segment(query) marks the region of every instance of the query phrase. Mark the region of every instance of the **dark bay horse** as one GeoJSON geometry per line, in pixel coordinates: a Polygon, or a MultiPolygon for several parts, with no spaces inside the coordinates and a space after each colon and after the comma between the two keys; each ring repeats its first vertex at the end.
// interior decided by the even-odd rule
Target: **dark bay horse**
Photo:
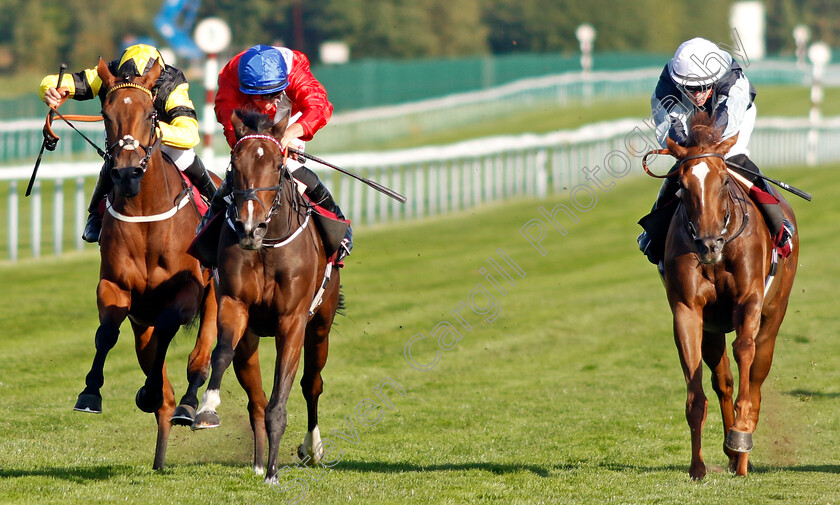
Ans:
{"type": "Polygon", "coordinates": [[[75,409],[86,412],[101,412],[101,388],[104,382],[103,369],[107,353],[116,344],[121,324],[128,317],[134,333],[136,351],[140,365],[147,378],[145,384],[137,393],[136,403],[142,411],[155,413],[158,427],[154,469],[163,468],[171,422],[175,410],[174,391],[168,379],[164,360],[168,346],[181,325],[188,323],[201,311],[203,315],[195,348],[191,353],[188,365],[189,388],[179,409],[184,418],[198,406],[197,391],[209,373],[209,359],[216,332],[216,302],[209,274],[203,273],[199,262],[186,252],[200,218],[190,200],[190,191],[183,182],[177,168],[161,155],[153,88],[161,70],[159,62],[143,76],[130,80],[118,79],[110,73],[106,64],[100,58],[98,72],[107,94],[102,107],[111,177],[114,182],[114,191],[108,198],[100,243],[101,265],[97,296],[100,325],[95,336],[96,352],[92,367],[86,378],[86,387],[79,396],[75,409]]]}
{"type": "Polygon", "coordinates": [[[232,184],[234,200],[228,211],[218,250],[218,344],[212,355],[212,374],[194,425],[196,429],[218,426],[219,389],[224,372],[232,361],[238,378],[249,398],[248,408],[255,442],[254,471],[263,474],[266,433],[269,441],[269,456],[265,482],[276,482],[279,444],[287,423],[286,402],[304,349],[304,369],[301,385],[307,405],[308,427],[304,441],[297,452],[307,464],[316,464],[324,453],[318,425],[318,399],[323,389],[321,373],[327,358],[329,333],[340,302],[339,273],[327,259],[323,242],[310,217],[311,210],[296,189],[296,185],[285,165],[285,153],[279,141],[286,127],[286,119],[272,127],[267,116],[237,112],[232,117],[238,141],[232,151],[228,184],[232,184]],[[259,336],[273,336],[277,350],[272,393],[268,403],[262,387],[258,355],[259,336]]]}
{"type": "MultiPolygon", "coordinates": [[[[703,479],[706,469],[701,453],[701,433],[706,417],[708,401],[702,387],[702,361],[712,370],[712,386],[719,400],[725,434],[724,451],[729,459],[729,469],[739,475],[747,475],[753,434],[757,425],[761,398],[760,389],[770,370],[776,337],[785,314],[797,267],[800,237],[795,233],[793,253],[785,259],[777,255],[762,215],[749,197],[744,185],[727,168],[724,157],[737,140],[737,135],[722,142],[720,132],[713,128],[713,118],[697,113],[691,125],[689,147],[682,147],[668,139],[668,150],[679,162],[679,170],[674,173],[681,181],[680,206],[671,222],[665,247],[664,278],[668,299],[673,315],[674,336],[687,386],[686,415],[691,434],[692,457],[689,473],[693,479],[703,479]],[[726,347],[725,334],[734,330],[736,334],[731,350],[738,366],[738,394],[733,405],[734,382],[726,347]]],[[[793,211],[781,195],[776,194],[788,219],[795,223],[793,211]]]]}

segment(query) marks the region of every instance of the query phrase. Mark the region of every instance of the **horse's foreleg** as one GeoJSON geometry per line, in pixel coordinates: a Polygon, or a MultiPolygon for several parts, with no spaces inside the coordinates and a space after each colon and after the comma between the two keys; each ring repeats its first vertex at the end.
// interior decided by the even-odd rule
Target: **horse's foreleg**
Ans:
{"type": "Polygon", "coordinates": [[[699,312],[682,304],[677,304],[674,310],[674,334],[687,387],[687,393],[685,415],[690,429],[692,453],[691,462],[689,473],[692,479],[698,480],[703,478],[706,473],[706,468],[702,457],[701,444],[702,429],[706,418],[708,400],[704,393],[702,383],[702,351],[701,347],[702,331],[702,319],[699,312]]]}
{"type": "Polygon", "coordinates": [[[265,471],[265,447],[266,437],[265,412],[267,401],[262,385],[258,351],[259,337],[251,332],[246,332],[245,336],[241,339],[235,351],[233,360],[234,370],[241,386],[246,392],[249,398],[248,407],[250,421],[254,437],[254,470],[257,475],[263,475],[265,471]]]}
{"type": "MultiPolygon", "coordinates": [[[[164,364],[163,375],[164,373],[163,402],[161,406],[155,413],[158,430],[153,468],[157,470],[162,469],[164,465],[169,435],[171,426],[170,419],[175,407],[174,391],[166,375],[166,369],[164,364]]],[[[137,357],[142,370],[147,375],[152,372],[156,353],[156,342],[154,338],[154,329],[132,324],[135,335],[135,345],[137,357]]]]}
{"type": "Polygon", "coordinates": [[[287,425],[287,401],[298,367],[304,336],[307,315],[306,311],[307,307],[303,307],[300,315],[286,317],[281,319],[276,342],[277,349],[273,388],[266,415],[266,424],[269,446],[269,454],[267,470],[265,479],[267,483],[277,482],[277,464],[279,452],[279,444],[287,425]]]}
{"type": "Polygon", "coordinates": [[[207,389],[204,394],[193,424],[192,429],[214,428],[220,425],[220,420],[216,410],[220,402],[220,388],[223,376],[232,361],[235,350],[246,329],[248,320],[248,308],[240,301],[227,296],[221,296],[218,308],[218,342],[211,356],[211,374],[207,389]]]}
{"type": "Polygon", "coordinates": [[[761,317],[761,308],[758,299],[741,305],[735,314],[736,338],[733,343],[733,354],[739,369],[739,389],[735,404],[737,415],[734,423],[727,435],[725,442],[726,447],[736,452],[749,452],[752,448],[752,434],[755,429],[755,424],[752,419],[752,402],[750,388],[751,369],[755,360],[756,348],[755,337],[758,331],[761,317]]]}
{"type": "Polygon", "coordinates": [[[174,414],[172,420],[173,424],[188,426],[192,425],[198,408],[198,390],[206,381],[210,372],[210,359],[213,346],[216,342],[218,305],[216,300],[215,289],[211,280],[208,288],[205,292],[204,301],[202,305],[200,323],[195,346],[189,357],[187,369],[188,388],[174,414]]]}
{"type": "Polygon", "coordinates": [[[119,329],[127,315],[130,302],[130,294],[111,282],[101,278],[97,288],[97,301],[100,323],[95,336],[95,345],[96,351],[91,368],[85,379],[86,386],[78,397],[74,410],[82,412],[102,413],[102,404],[100,390],[104,383],[104,366],[108,352],[114,347],[118,339],[119,329]]]}
{"type": "MultiPolygon", "coordinates": [[[[749,388],[751,407],[748,421],[754,432],[757,427],[761,403],[761,388],[771,368],[774,351],[776,336],[785,311],[783,311],[767,319],[759,330],[755,343],[755,355],[750,371],[749,388]]],[[[749,452],[741,452],[735,470],[737,475],[746,475],[752,468],[749,459],[749,452]]]]}
{"type": "Polygon", "coordinates": [[[189,282],[179,291],[172,304],[163,309],[155,321],[153,338],[156,343],[156,349],[153,366],[147,376],[144,386],[138,390],[135,400],[137,405],[142,411],[150,413],[157,411],[163,403],[163,386],[165,379],[163,371],[166,355],[170,344],[175,335],[182,325],[188,323],[198,311],[203,287],[197,280],[193,279],[194,282],[189,282]]]}
{"type": "MultiPolygon", "coordinates": [[[[702,348],[704,361],[713,372],[711,382],[712,388],[718,396],[723,423],[724,438],[734,423],[735,415],[733,401],[734,381],[730,367],[730,362],[726,350],[725,334],[704,332],[702,348]]],[[[729,459],[729,470],[735,472],[738,453],[727,448],[724,443],[724,451],[729,459]]]]}
{"type": "Polygon", "coordinates": [[[307,404],[307,431],[303,443],[298,448],[298,457],[304,464],[315,465],[319,463],[325,451],[321,444],[320,430],[318,424],[318,403],[319,397],[323,390],[323,383],[321,372],[326,364],[328,353],[328,339],[338,300],[338,283],[335,281],[332,292],[307,326],[304,344],[304,369],[300,384],[307,404]]]}

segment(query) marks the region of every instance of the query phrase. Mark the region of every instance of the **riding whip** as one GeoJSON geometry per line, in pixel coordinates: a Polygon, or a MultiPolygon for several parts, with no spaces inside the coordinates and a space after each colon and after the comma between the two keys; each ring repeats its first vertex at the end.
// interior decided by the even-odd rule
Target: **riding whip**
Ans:
{"type": "Polygon", "coordinates": [[[376,182],[366,178],[359,176],[326,161],[312,155],[288,146],[288,151],[299,156],[306,158],[326,166],[358,180],[366,184],[376,190],[402,203],[406,203],[407,198],[401,194],[376,182]]]}
{"type": "Polygon", "coordinates": [[[732,167],[749,174],[763,179],[776,185],[781,188],[786,190],[808,201],[811,201],[812,195],[802,190],[792,186],[782,181],[775,180],[744,167],[729,161],[725,162],[728,167],[732,167]]]}
{"type": "MultiPolygon", "coordinates": [[[[56,147],[58,138],[48,133],[46,126],[45,125],[44,134],[44,138],[29,182],[25,194],[26,198],[30,195],[45,148],[50,151],[53,151],[56,147]]],[[[67,67],[66,63],[61,63],[56,88],[60,87],[67,67]]],[[[55,109],[51,108],[47,120],[47,125],[51,124],[55,113],[55,109]]]]}

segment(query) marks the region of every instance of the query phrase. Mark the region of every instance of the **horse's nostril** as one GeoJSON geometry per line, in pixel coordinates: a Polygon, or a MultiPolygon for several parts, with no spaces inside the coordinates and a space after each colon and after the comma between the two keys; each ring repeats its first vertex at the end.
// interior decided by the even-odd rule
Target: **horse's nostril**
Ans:
{"type": "Polygon", "coordinates": [[[261,223],[254,229],[253,234],[253,236],[258,239],[260,239],[264,237],[267,232],[267,224],[265,223],[261,223]]]}

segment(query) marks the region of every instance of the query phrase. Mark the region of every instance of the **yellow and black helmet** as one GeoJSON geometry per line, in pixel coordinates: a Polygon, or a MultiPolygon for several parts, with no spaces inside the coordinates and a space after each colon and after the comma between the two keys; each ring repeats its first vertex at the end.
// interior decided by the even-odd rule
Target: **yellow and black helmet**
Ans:
{"type": "Polygon", "coordinates": [[[158,49],[152,46],[144,44],[136,44],[126,48],[119,61],[117,74],[121,76],[141,76],[150,70],[154,64],[155,60],[159,61],[162,68],[166,68],[163,58],[158,49]]]}

